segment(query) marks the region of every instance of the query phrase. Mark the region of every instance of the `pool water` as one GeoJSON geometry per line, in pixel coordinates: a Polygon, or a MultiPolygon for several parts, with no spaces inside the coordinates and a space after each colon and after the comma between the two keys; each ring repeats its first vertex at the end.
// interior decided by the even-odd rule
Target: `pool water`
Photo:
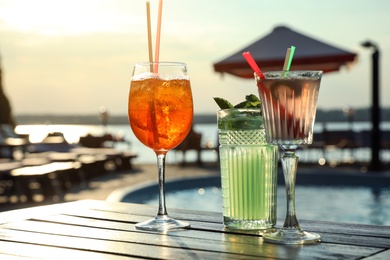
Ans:
{"type": "MultiPolygon", "coordinates": [[[[298,220],[301,219],[350,223],[382,225],[390,226],[390,189],[373,190],[367,187],[338,187],[316,186],[296,186],[296,211],[298,220]]],[[[183,189],[176,189],[181,186],[172,189],[166,188],[166,203],[169,213],[169,208],[178,208],[222,212],[222,201],[220,184],[209,182],[204,185],[199,185],[194,188],[186,187],[183,189]]],[[[141,189],[135,193],[129,193],[120,201],[146,204],[158,206],[158,195],[157,186],[154,187],[155,192],[146,191],[147,196],[139,196],[141,189]]],[[[278,186],[278,198],[277,216],[284,219],[286,212],[286,196],[284,186],[278,186]]]]}

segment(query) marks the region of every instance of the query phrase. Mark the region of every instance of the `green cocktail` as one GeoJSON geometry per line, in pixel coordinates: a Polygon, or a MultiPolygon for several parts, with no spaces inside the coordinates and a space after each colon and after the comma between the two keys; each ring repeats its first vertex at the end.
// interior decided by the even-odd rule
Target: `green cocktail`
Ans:
{"type": "Polygon", "coordinates": [[[276,223],[276,206],[277,172],[278,150],[277,146],[267,144],[265,137],[265,132],[263,122],[263,118],[260,109],[255,108],[233,109],[218,110],[218,114],[219,144],[222,192],[223,215],[224,225],[230,228],[245,229],[265,229],[273,227],[276,223]]]}

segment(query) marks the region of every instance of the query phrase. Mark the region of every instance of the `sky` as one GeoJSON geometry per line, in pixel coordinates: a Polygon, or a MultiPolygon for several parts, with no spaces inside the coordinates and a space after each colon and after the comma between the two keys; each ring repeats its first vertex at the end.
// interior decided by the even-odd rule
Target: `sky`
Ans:
{"type": "MultiPolygon", "coordinates": [[[[283,25],[308,36],[358,54],[358,61],[350,67],[323,76],[318,104],[320,109],[367,108],[371,106],[371,50],[360,46],[363,41],[370,40],[380,48],[380,106],[390,108],[390,73],[386,73],[390,65],[390,0],[367,0],[319,1],[302,0],[288,1],[276,0],[270,1],[248,0],[164,0],[163,5],[160,50],[160,61],[179,61],[187,63],[192,86],[195,114],[215,113],[218,108],[212,97],[222,97],[238,104],[248,94],[258,94],[254,80],[237,78],[226,74],[223,78],[213,70],[213,64],[270,33],[275,27],[283,25]]],[[[100,106],[105,106],[111,115],[127,115],[127,99],[132,70],[135,63],[148,60],[146,9],[146,0],[0,0],[0,51],[4,90],[11,103],[14,114],[98,114],[100,106]]],[[[152,37],[154,43],[156,34],[158,1],[150,0],[151,8],[152,37]]]]}

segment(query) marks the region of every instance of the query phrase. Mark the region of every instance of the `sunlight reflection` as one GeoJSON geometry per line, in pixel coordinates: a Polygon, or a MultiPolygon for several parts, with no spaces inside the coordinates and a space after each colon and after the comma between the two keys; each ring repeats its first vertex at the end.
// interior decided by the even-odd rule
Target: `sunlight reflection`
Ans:
{"type": "Polygon", "coordinates": [[[81,136],[85,136],[89,132],[87,128],[79,125],[18,125],[15,129],[15,133],[22,135],[28,135],[30,143],[37,143],[42,142],[44,138],[48,136],[48,134],[52,133],[57,132],[63,133],[65,140],[69,143],[78,143],[81,136]]]}

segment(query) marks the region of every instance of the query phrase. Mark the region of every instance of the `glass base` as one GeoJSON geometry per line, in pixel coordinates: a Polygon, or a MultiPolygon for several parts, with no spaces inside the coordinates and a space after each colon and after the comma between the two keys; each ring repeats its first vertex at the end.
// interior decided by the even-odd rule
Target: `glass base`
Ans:
{"type": "Polygon", "coordinates": [[[277,231],[278,232],[264,234],[263,239],[267,242],[281,244],[297,245],[304,244],[313,244],[321,242],[321,238],[319,234],[306,232],[299,229],[281,229],[277,231]]]}
{"type": "Polygon", "coordinates": [[[274,227],[276,223],[276,218],[274,221],[273,219],[269,220],[268,219],[264,220],[249,220],[235,219],[224,216],[223,219],[224,226],[231,229],[253,230],[266,230],[270,229],[274,227]]]}
{"type": "Polygon", "coordinates": [[[152,231],[166,231],[178,229],[189,228],[190,224],[186,222],[182,221],[176,220],[167,216],[158,216],[154,219],[152,219],[144,222],[138,223],[134,226],[138,229],[152,231]]]}

